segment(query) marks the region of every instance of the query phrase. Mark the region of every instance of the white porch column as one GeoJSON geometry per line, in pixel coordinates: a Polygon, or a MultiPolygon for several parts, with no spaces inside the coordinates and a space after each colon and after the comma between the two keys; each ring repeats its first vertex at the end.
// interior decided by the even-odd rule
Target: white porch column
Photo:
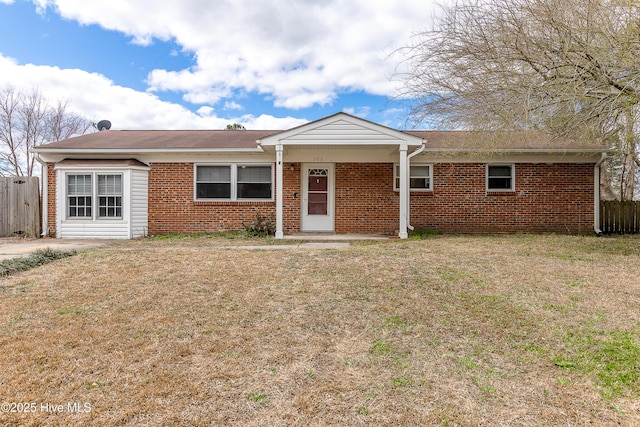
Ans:
{"type": "Polygon", "coordinates": [[[275,239],[284,239],[283,226],[283,148],[282,144],[278,142],[276,145],[276,228],[275,239]]]}
{"type": "Polygon", "coordinates": [[[400,172],[399,173],[400,182],[399,201],[400,206],[399,217],[399,238],[404,239],[408,238],[407,226],[408,222],[407,214],[408,214],[409,179],[407,155],[408,147],[406,143],[399,145],[400,158],[399,163],[400,172]]]}

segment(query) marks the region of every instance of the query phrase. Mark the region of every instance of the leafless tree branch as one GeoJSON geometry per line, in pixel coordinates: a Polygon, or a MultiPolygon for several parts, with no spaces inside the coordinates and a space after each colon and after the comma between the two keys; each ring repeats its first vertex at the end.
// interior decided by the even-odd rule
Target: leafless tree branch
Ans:
{"type": "Polygon", "coordinates": [[[633,198],[639,139],[640,87],[640,4],[637,0],[460,0],[443,7],[433,29],[415,34],[410,45],[398,51],[405,71],[396,75],[405,84],[399,96],[408,100],[412,118],[415,123],[429,123],[439,127],[494,130],[515,129],[536,130],[606,146],[617,150],[613,163],[620,185],[616,185],[622,198],[633,198]]]}

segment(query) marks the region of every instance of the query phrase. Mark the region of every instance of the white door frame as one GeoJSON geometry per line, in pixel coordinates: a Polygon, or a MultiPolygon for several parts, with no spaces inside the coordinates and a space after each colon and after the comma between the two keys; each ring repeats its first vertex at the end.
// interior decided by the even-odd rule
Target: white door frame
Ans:
{"type": "Polygon", "coordinates": [[[335,228],[335,166],[333,163],[302,163],[301,184],[302,193],[301,202],[301,232],[333,232],[335,228]],[[327,215],[308,215],[308,182],[309,170],[313,169],[325,169],[328,171],[327,182],[327,215]]]}

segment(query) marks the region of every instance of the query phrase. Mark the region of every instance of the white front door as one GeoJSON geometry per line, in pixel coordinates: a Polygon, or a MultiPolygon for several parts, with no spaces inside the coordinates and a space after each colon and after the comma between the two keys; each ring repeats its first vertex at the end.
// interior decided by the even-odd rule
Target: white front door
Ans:
{"type": "Polygon", "coordinates": [[[303,164],[302,175],[302,211],[301,228],[303,232],[330,232],[334,231],[334,164],[303,164]]]}

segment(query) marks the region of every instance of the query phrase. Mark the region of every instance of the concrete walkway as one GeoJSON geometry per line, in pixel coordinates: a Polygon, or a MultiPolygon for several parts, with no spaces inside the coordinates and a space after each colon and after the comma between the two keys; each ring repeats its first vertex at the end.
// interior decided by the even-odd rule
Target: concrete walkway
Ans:
{"type": "Polygon", "coordinates": [[[15,258],[25,256],[38,250],[49,248],[60,250],[79,250],[100,247],[112,242],[109,240],[80,239],[54,239],[50,238],[32,239],[14,238],[10,237],[8,238],[0,238],[0,260],[15,258]]]}
{"type": "MultiPolygon", "coordinates": [[[[297,249],[341,249],[348,248],[351,242],[369,240],[388,240],[387,236],[361,235],[352,234],[346,235],[322,234],[301,234],[284,236],[284,240],[289,240],[292,244],[262,245],[237,245],[222,245],[217,247],[221,249],[252,250],[274,250],[297,249]]],[[[114,242],[113,240],[85,239],[55,239],[51,238],[31,239],[9,237],[0,239],[0,260],[26,256],[38,250],[49,248],[60,250],[78,250],[102,247],[114,242]]]]}

